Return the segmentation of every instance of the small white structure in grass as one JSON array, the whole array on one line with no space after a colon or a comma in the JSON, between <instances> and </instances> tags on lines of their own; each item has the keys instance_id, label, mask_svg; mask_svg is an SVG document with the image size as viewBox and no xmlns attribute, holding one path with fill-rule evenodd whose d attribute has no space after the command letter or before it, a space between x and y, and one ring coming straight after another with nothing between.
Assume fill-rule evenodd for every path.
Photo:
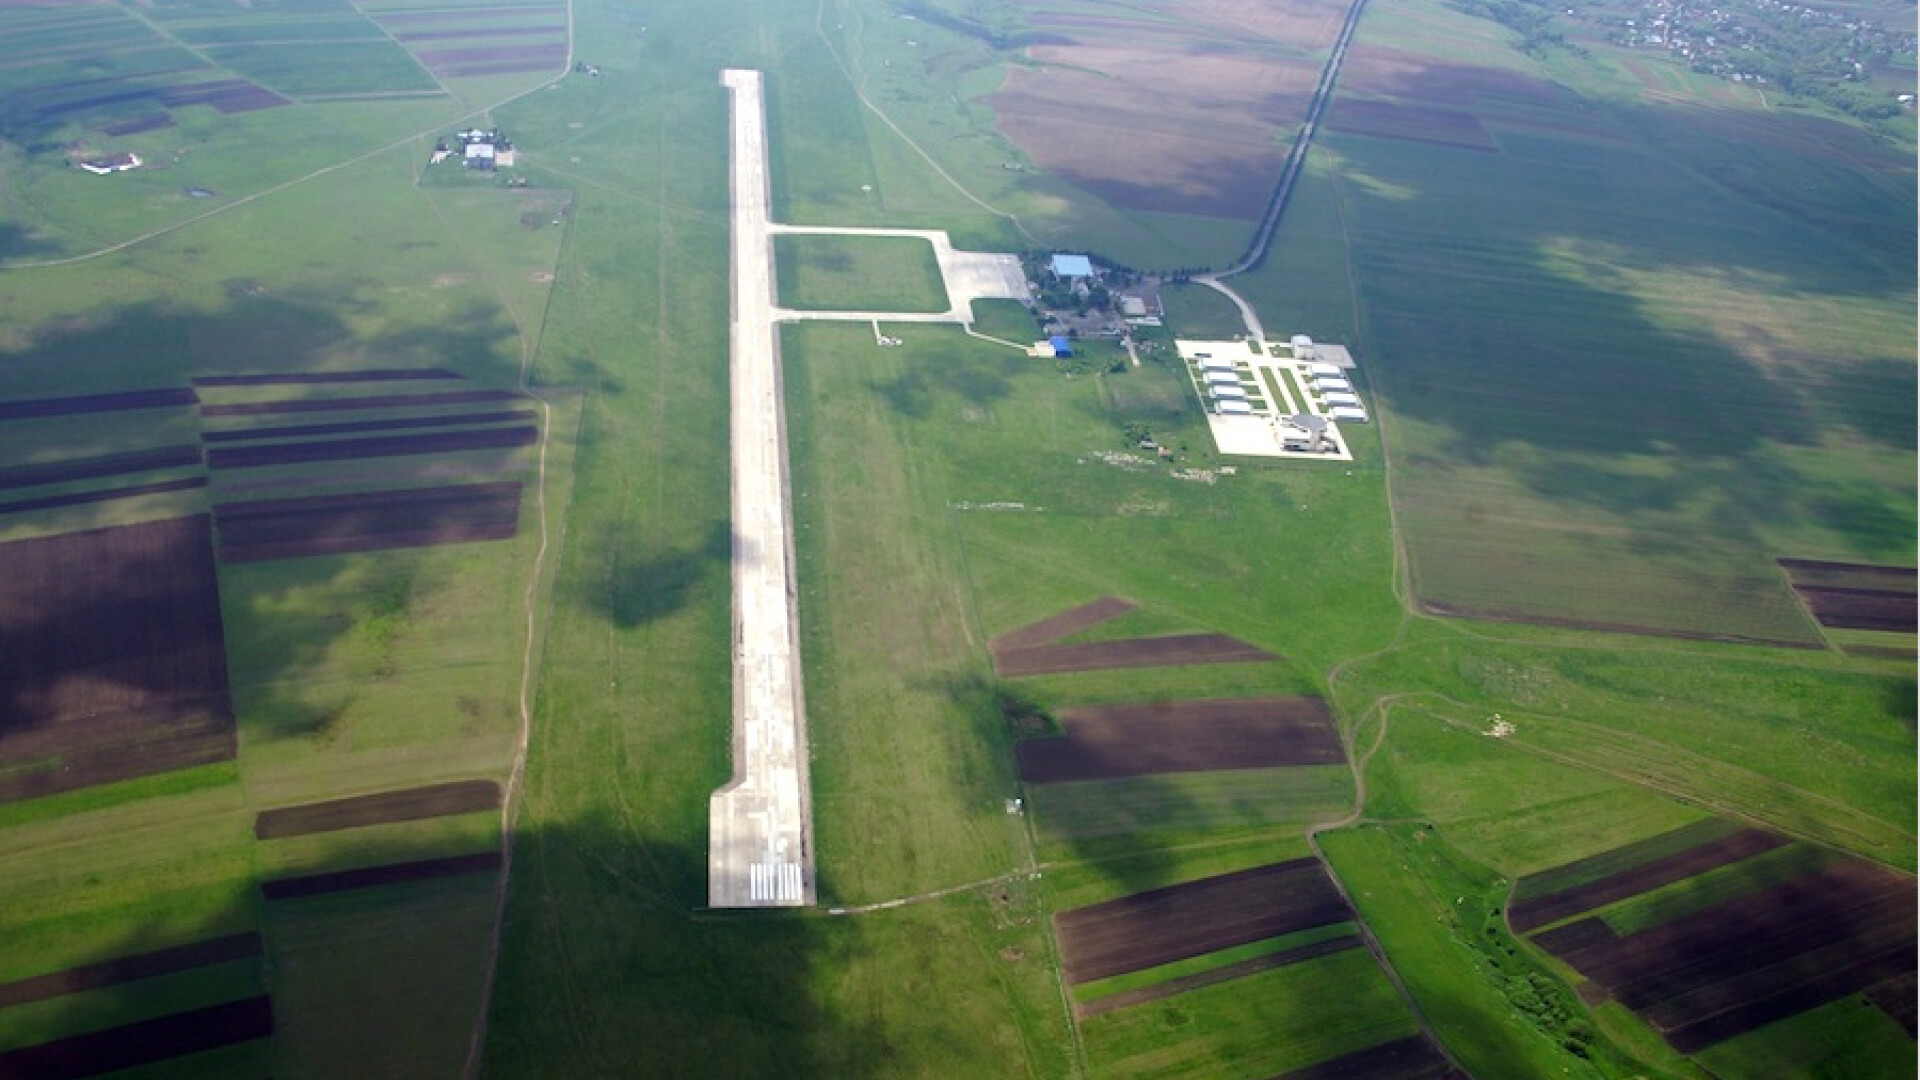
<instances>
[{"instance_id":1,"label":"small white structure in grass","mask_svg":"<svg viewBox=\"0 0 1920 1080\"><path fill-rule=\"evenodd\" d=\"M1329 417L1335 421L1352 422L1368 422L1368 414L1364 409L1357 406L1343 406L1332 407L1329 411Z\"/></svg>"},{"instance_id":2,"label":"small white structure in grass","mask_svg":"<svg viewBox=\"0 0 1920 1080\"><path fill-rule=\"evenodd\" d=\"M1241 381L1239 375L1231 370L1209 370L1204 373L1205 380L1211 384L1237 384Z\"/></svg>"},{"instance_id":3,"label":"small white structure in grass","mask_svg":"<svg viewBox=\"0 0 1920 1080\"><path fill-rule=\"evenodd\" d=\"M1200 354L1198 358L1200 366L1204 371L1223 371L1230 372L1234 370L1234 362L1228 359L1215 357L1210 354Z\"/></svg>"},{"instance_id":4,"label":"small white structure in grass","mask_svg":"<svg viewBox=\"0 0 1920 1080\"><path fill-rule=\"evenodd\" d=\"M1331 392L1324 395L1324 401L1329 408L1336 407L1359 407L1361 403L1359 398L1355 394L1347 393Z\"/></svg>"},{"instance_id":5,"label":"small white structure in grass","mask_svg":"<svg viewBox=\"0 0 1920 1080\"><path fill-rule=\"evenodd\" d=\"M1244 400L1247 396L1245 389L1238 382L1231 384L1213 384L1209 386L1209 394L1217 400Z\"/></svg>"},{"instance_id":6,"label":"small white structure in grass","mask_svg":"<svg viewBox=\"0 0 1920 1080\"><path fill-rule=\"evenodd\" d=\"M1250 415L1252 411L1251 405L1246 400L1227 399L1216 401L1215 406L1215 411L1220 414L1227 415Z\"/></svg>"},{"instance_id":7,"label":"small white structure in grass","mask_svg":"<svg viewBox=\"0 0 1920 1080\"><path fill-rule=\"evenodd\" d=\"M1344 377L1344 370L1336 365L1328 363L1317 362L1306 365L1308 373L1316 377Z\"/></svg>"},{"instance_id":8,"label":"small white structure in grass","mask_svg":"<svg viewBox=\"0 0 1920 1080\"><path fill-rule=\"evenodd\" d=\"M1315 381L1315 388L1322 393L1336 392L1341 393L1353 393L1352 383L1343 378L1337 378L1317 377Z\"/></svg>"},{"instance_id":9,"label":"small white structure in grass","mask_svg":"<svg viewBox=\"0 0 1920 1080\"><path fill-rule=\"evenodd\" d=\"M86 159L78 162L78 167L95 175L106 175L138 168L144 163L137 154L129 152L121 154Z\"/></svg>"}]
</instances>

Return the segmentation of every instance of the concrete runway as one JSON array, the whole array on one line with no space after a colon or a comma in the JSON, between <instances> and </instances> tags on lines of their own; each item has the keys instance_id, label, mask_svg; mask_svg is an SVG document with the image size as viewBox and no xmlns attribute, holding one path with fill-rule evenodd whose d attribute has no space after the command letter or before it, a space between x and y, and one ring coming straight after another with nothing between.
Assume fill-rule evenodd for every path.
<instances>
[{"instance_id":1,"label":"concrete runway","mask_svg":"<svg viewBox=\"0 0 1920 1080\"><path fill-rule=\"evenodd\" d=\"M720 79L731 91L732 272L730 378L733 634L733 780L710 798L709 906L726 908L812 905L816 900L804 708L799 650L788 468L773 278L765 122L761 72L727 69Z\"/></svg>"},{"instance_id":2,"label":"concrete runway","mask_svg":"<svg viewBox=\"0 0 1920 1080\"><path fill-rule=\"evenodd\" d=\"M945 231L784 226L769 221L770 194L762 75L759 71L728 69L720 77L731 93L731 296L730 403L733 629L733 779L710 797L709 906L716 908L810 906L817 901L807 755L806 720L799 646L790 491L779 348L779 322L804 319L971 324L973 299L1028 297L1024 273L1016 255L957 251ZM932 243L947 293L949 310L935 313L817 312L779 308L775 294L774 233L920 237Z\"/></svg>"}]
</instances>

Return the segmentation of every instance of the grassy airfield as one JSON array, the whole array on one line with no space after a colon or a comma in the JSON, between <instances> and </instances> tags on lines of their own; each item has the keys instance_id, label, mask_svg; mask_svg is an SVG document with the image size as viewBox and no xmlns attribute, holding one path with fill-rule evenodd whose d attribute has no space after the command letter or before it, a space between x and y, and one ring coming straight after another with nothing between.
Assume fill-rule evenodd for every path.
<instances>
[{"instance_id":1,"label":"grassy airfield","mask_svg":"<svg viewBox=\"0 0 1920 1080\"><path fill-rule=\"evenodd\" d=\"M446 367L477 387L529 390L540 443L433 459L462 475L545 480L509 541L219 566L237 749L232 759L0 807L0 985L189 942L258 933L258 953L0 1008L0 1054L188 1010L270 998L273 1032L115 1076L550 1075L1268 1077L1427 1032L1475 1076L1635 1076L1912 1075L1913 1040L1858 992L1684 1055L1620 1001L1582 1003L1583 970L1501 916L1519 888L1598 877L1583 867L1723 821L1772 831L1794 845L1593 908L1608 925L1653 927L1798 881L1846 853L1912 885L1915 807L1912 661L1849 655L1825 643L1770 568L1776 554L1912 564L1911 264L1873 237L1911 234L1912 178L1770 143L1741 174L1852 184L1794 219L1700 179L1758 118L1713 99L1723 137L1702 141L1693 105L1623 105L1607 65L1523 58L1496 25L1415 0L1373 6L1359 44L1574 85L1590 98L1513 99L1446 130L1500 150L1410 144L1390 107L1334 115L1268 263L1242 283L1271 329L1353 342L1386 423L1354 433L1351 467L1222 463L1174 366L1071 372L944 327L892 327L904 345L879 349L868 326L793 325L784 342L822 903L848 914L704 912L707 793L728 775L725 65L768 71L776 216L795 223L949 228L962 247L1014 251L1046 239L1151 266L1226 262L1240 226L1118 206L1031 165L983 103L1017 48L870 4L575 5L575 56L602 74L485 73L365 30L420 28L402 3L268 13L271 33L226 7L5 9L62 48L92 48L121 71L181 48L268 87L290 104L232 116L170 106L176 124L114 137L169 168L93 178L59 160L57 109L10 126L1 250L15 263L64 259L261 197L86 263L0 272L0 379L8 400L170 386L210 373ZM1324 695L1351 764L1022 785L1010 717L1097 703ZM1053 916L1168 886L1318 855L1348 893L1352 918L1101 980L1070 981ZM475 1049L497 878L484 872L278 900L261 882L498 850L501 816L485 810L261 840L261 811L450 780L508 781L522 700L533 710L497 971ZM998 677L989 639L1105 595L1140 606L1072 641L1219 632L1275 655L1262 663ZM0 540L151 521L271 492L330 494L367 481L315 465L208 471L206 488L0 515ZM191 441L212 422L154 409L120 422L0 421L6 466ZM922 292L918 261L823 249L787 249L781 285L835 298ZM435 137L485 115L523 147L525 190L422 174ZM1413 598L1478 612L1768 638L1769 647L1430 616ZM473 9L462 30L547 49L560 13ZM1180 982L1364 930L1365 944L1173 994ZM289 49L245 41L333 40L384 60L288 70ZM1636 392L1683 372L1686 391L1719 395L1712 420ZM1403 108L1398 88L1360 62L1354 96ZM1133 460L1126 425L1145 425L1178 461ZM1631 406L1596 408L1582 381L1624 380ZM1088 1002L1158 987L1167 997L1089 1017ZM1224 315L1197 287L1171 306L1197 324ZM1024 341L1025 315L995 307L981 329ZM1602 183L1600 160L1641 164L1631 187ZM57 86L51 71L8 65L18 85ZM106 123L151 116L152 95Z\"/></svg>"}]
</instances>

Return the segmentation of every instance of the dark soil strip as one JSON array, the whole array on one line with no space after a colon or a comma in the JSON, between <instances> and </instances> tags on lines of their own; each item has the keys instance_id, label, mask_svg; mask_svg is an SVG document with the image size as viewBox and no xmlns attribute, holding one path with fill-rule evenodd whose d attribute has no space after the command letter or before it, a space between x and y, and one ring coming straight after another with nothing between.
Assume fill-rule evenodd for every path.
<instances>
[{"instance_id":1,"label":"dark soil strip","mask_svg":"<svg viewBox=\"0 0 1920 1080\"><path fill-rule=\"evenodd\" d=\"M192 443L78 458L0 467L0 489L4 489L62 483L127 473L197 465L201 463L200 448Z\"/></svg>"},{"instance_id":2,"label":"dark soil strip","mask_svg":"<svg viewBox=\"0 0 1920 1080\"><path fill-rule=\"evenodd\" d=\"M1271 1080L1440 1080L1459 1076L1431 1043L1423 1036L1408 1036L1328 1060L1315 1065L1278 1075Z\"/></svg>"},{"instance_id":3,"label":"dark soil strip","mask_svg":"<svg viewBox=\"0 0 1920 1080\"><path fill-rule=\"evenodd\" d=\"M0 402L0 421L7 420L168 407L183 407L198 404L198 398L190 388L159 389L91 395Z\"/></svg>"},{"instance_id":4,"label":"dark soil strip","mask_svg":"<svg viewBox=\"0 0 1920 1080\"><path fill-rule=\"evenodd\" d=\"M1794 585L1829 586L1872 588L1894 591L1914 592L1920 583L1920 574L1915 568L1814 560L1781 558L1775 562L1788 573Z\"/></svg>"},{"instance_id":5,"label":"dark soil strip","mask_svg":"<svg viewBox=\"0 0 1920 1080\"><path fill-rule=\"evenodd\" d=\"M1324 701L1317 698L1271 698L1202 700L1068 708L1059 713L1065 736L1021 741L1016 747L1021 779L1033 783L1082 781L1152 774L1343 763L1345 754Z\"/></svg>"},{"instance_id":6,"label":"dark soil strip","mask_svg":"<svg viewBox=\"0 0 1920 1080\"><path fill-rule=\"evenodd\" d=\"M1820 641L1691 630L1640 624L1548 616L1527 612L1498 608L1488 608L1416 598L1415 603L1422 612L1439 617L1482 620L1627 634L1679 640L1706 641L1813 650L1825 649L1826 645Z\"/></svg>"},{"instance_id":7,"label":"dark soil strip","mask_svg":"<svg viewBox=\"0 0 1920 1080\"><path fill-rule=\"evenodd\" d=\"M1112 901L1061 913L1054 918L1068 981L1086 982L1139 970L1284 934L1351 919L1352 914L1317 861L1309 857L1136 894Z\"/></svg>"},{"instance_id":8,"label":"dark soil strip","mask_svg":"<svg viewBox=\"0 0 1920 1080\"><path fill-rule=\"evenodd\" d=\"M500 851L486 852L265 881L260 885L263 898L270 901L316 896L342 891L497 871L501 860Z\"/></svg>"},{"instance_id":9,"label":"dark soil strip","mask_svg":"<svg viewBox=\"0 0 1920 1080\"><path fill-rule=\"evenodd\" d=\"M518 499L522 486L520 480L475 485L453 485L430 488L399 489L283 499L246 501L222 503L215 506L216 516L224 525L243 519L315 512L428 506L487 498L510 497Z\"/></svg>"},{"instance_id":10,"label":"dark soil strip","mask_svg":"<svg viewBox=\"0 0 1920 1080\"><path fill-rule=\"evenodd\" d=\"M275 1031L269 1000L265 995L231 1003L218 1005L0 1053L0 1080L73 1080L119 1069L131 1068L269 1036Z\"/></svg>"},{"instance_id":11,"label":"dark soil strip","mask_svg":"<svg viewBox=\"0 0 1920 1080\"><path fill-rule=\"evenodd\" d=\"M48 509L202 488L209 482L204 475L179 479L101 490L39 497L0 503L0 514Z\"/></svg>"},{"instance_id":12,"label":"dark soil strip","mask_svg":"<svg viewBox=\"0 0 1920 1080\"><path fill-rule=\"evenodd\" d=\"M522 486L518 480L498 483L384 491L224 504L216 507L222 561L236 562L511 538L517 534Z\"/></svg>"},{"instance_id":13,"label":"dark soil strip","mask_svg":"<svg viewBox=\"0 0 1920 1080\"><path fill-rule=\"evenodd\" d=\"M516 400L523 396L515 392L495 390L476 390L413 394L395 394L334 398L320 398L204 405L201 410L202 417L249 416L380 408L408 408Z\"/></svg>"},{"instance_id":14,"label":"dark soil strip","mask_svg":"<svg viewBox=\"0 0 1920 1080\"><path fill-rule=\"evenodd\" d=\"M1867 1000L1880 1009L1902 1026L1910 1038L1920 1034L1916 1022L1917 1006L1920 1006L1920 981L1913 970L1909 969L1904 973L1879 983L1866 993Z\"/></svg>"},{"instance_id":15,"label":"dark soil strip","mask_svg":"<svg viewBox=\"0 0 1920 1080\"><path fill-rule=\"evenodd\" d=\"M1622 938L1594 917L1534 936L1534 940L1607 989L1613 997L1668 1032L1669 1042L1686 1053L1911 971L1916 941L1914 882L1857 860L1849 860Z\"/></svg>"},{"instance_id":16,"label":"dark soil strip","mask_svg":"<svg viewBox=\"0 0 1920 1080\"><path fill-rule=\"evenodd\" d=\"M100 962L0 984L0 1009L137 980L167 975L199 967L259 956L262 952L262 939L256 931L238 934Z\"/></svg>"},{"instance_id":17,"label":"dark soil strip","mask_svg":"<svg viewBox=\"0 0 1920 1080\"><path fill-rule=\"evenodd\" d=\"M498 808L502 797L497 783L488 779L456 782L347 798L265 811L256 816L255 836L264 840L312 834L386 823L410 821Z\"/></svg>"},{"instance_id":18,"label":"dark soil strip","mask_svg":"<svg viewBox=\"0 0 1920 1080\"><path fill-rule=\"evenodd\" d=\"M1574 888L1514 903L1509 916L1514 930L1524 932L1645 892L1787 844L1786 838L1749 828L1726 837L1636 866Z\"/></svg>"},{"instance_id":19,"label":"dark soil strip","mask_svg":"<svg viewBox=\"0 0 1920 1080\"><path fill-rule=\"evenodd\" d=\"M202 434L204 442L233 442L418 428L490 424L508 422L531 422L536 414L528 409L500 412L388 419L364 421L211 431Z\"/></svg>"},{"instance_id":20,"label":"dark soil strip","mask_svg":"<svg viewBox=\"0 0 1920 1080\"><path fill-rule=\"evenodd\" d=\"M1875 949L1856 939L1793 956L1779 963L1767 965L1738 977L1716 981L1691 992L1662 1000L1643 1009L1641 1017L1658 1030L1677 1030L1817 984L1828 986L1832 993L1828 999L1867 989L1879 981L1913 970L1913 948L1910 942ZM1881 937L1898 937L1897 933L1888 932Z\"/></svg>"},{"instance_id":21,"label":"dark soil strip","mask_svg":"<svg viewBox=\"0 0 1920 1080\"><path fill-rule=\"evenodd\" d=\"M203 698L176 698L155 703L130 694L131 701L125 707L109 708L106 703L116 699L112 694L81 694L74 697L75 704L97 705L97 711L76 712L73 708L57 714L48 723L18 724L0 729L0 769L36 759L95 752L115 746L148 746L181 739L192 739L222 731L231 719L231 705L224 692Z\"/></svg>"},{"instance_id":22,"label":"dark soil strip","mask_svg":"<svg viewBox=\"0 0 1920 1080\"><path fill-rule=\"evenodd\" d=\"M1739 824L1720 818L1705 818L1672 830L1522 877L1517 881L1514 897L1516 903L1570 890L1698 846L1717 841L1741 831Z\"/></svg>"},{"instance_id":23,"label":"dark soil strip","mask_svg":"<svg viewBox=\"0 0 1920 1080\"><path fill-rule=\"evenodd\" d=\"M1105 597L1016 629L993 639L989 647L996 655L1002 651L1044 645L1111 620L1135 609L1135 602L1117 597Z\"/></svg>"},{"instance_id":24,"label":"dark soil strip","mask_svg":"<svg viewBox=\"0 0 1920 1080\"><path fill-rule=\"evenodd\" d=\"M1874 659L1898 660L1912 662L1916 657L1916 650L1910 647L1875 646L1870 645L1847 645L1842 650L1846 655Z\"/></svg>"},{"instance_id":25,"label":"dark soil strip","mask_svg":"<svg viewBox=\"0 0 1920 1080\"><path fill-rule=\"evenodd\" d=\"M1681 1052L1691 1054L1723 1041L1853 994L1876 981L1912 968L1913 958L1911 948L1901 954L1855 964L1840 970L1823 973L1779 994L1740 1005L1703 1021L1665 1032L1668 1042Z\"/></svg>"},{"instance_id":26,"label":"dark soil strip","mask_svg":"<svg viewBox=\"0 0 1920 1080\"><path fill-rule=\"evenodd\" d=\"M518 533L514 525L475 525L462 527L443 527L430 532L371 534L272 544L223 546L221 555L222 563L233 564L291 558L330 556L474 542L484 542L513 539Z\"/></svg>"},{"instance_id":27,"label":"dark soil strip","mask_svg":"<svg viewBox=\"0 0 1920 1080\"><path fill-rule=\"evenodd\" d=\"M1820 625L1831 628L1913 633L1920 628L1920 610L1915 593L1836 587L1795 586L1794 590Z\"/></svg>"},{"instance_id":28,"label":"dark soil strip","mask_svg":"<svg viewBox=\"0 0 1920 1080\"><path fill-rule=\"evenodd\" d=\"M538 429L529 425L506 428L489 428L418 435L397 436L209 449L206 453L208 465L216 469L261 467L381 457L402 456L527 446L537 441Z\"/></svg>"},{"instance_id":29,"label":"dark soil strip","mask_svg":"<svg viewBox=\"0 0 1920 1080\"><path fill-rule=\"evenodd\" d=\"M225 387L299 385L427 380L460 380L462 376L451 370L440 368L416 368L412 369L374 369L354 371L287 373L205 376L190 380L195 387Z\"/></svg>"},{"instance_id":30,"label":"dark soil strip","mask_svg":"<svg viewBox=\"0 0 1920 1080\"><path fill-rule=\"evenodd\" d=\"M1124 1008L1157 1000L1356 947L1362 943L1357 934L1325 940L1238 962L1135 990L1123 992L1076 1006L1076 1013L1083 1019Z\"/></svg>"},{"instance_id":31,"label":"dark soil strip","mask_svg":"<svg viewBox=\"0 0 1920 1080\"><path fill-rule=\"evenodd\" d=\"M237 751L232 715L229 709L222 730L154 743L71 753L39 767L0 772L0 803L34 799L105 784L232 759Z\"/></svg>"},{"instance_id":32,"label":"dark soil strip","mask_svg":"<svg viewBox=\"0 0 1920 1080\"><path fill-rule=\"evenodd\" d=\"M995 656L996 673L1009 677L1122 668L1264 662L1279 659L1275 654L1222 634L1194 634L1085 643L1037 646L1003 651Z\"/></svg>"}]
</instances>

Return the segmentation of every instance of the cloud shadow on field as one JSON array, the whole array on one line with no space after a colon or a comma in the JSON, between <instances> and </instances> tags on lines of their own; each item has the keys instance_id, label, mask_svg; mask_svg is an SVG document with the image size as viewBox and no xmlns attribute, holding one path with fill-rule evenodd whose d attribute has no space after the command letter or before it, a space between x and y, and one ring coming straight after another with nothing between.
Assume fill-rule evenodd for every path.
<instances>
[{"instance_id":1,"label":"cloud shadow on field","mask_svg":"<svg viewBox=\"0 0 1920 1080\"><path fill-rule=\"evenodd\" d=\"M910 419L923 419L931 414L937 396L943 393L955 395L974 407L987 408L1011 396L1014 391L1014 379L1024 372L1019 359L1011 357L988 360L986 354L966 356L958 359L942 354L934 357L909 356L900 371L891 378L870 383L870 388L892 411Z\"/></svg>"},{"instance_id":2,"label":"cloud shadow on field","mask_svg":"<svg viewBox=\"0 0 1920 1080\"><path fill-rule=\"evenodd\" d=\"M829 999L820 975L858 964L875 973L875 950L901 945L871 940L858 919L828 919L813 911L704 911L705 847L635 833L608 814L592 814L582 823L528 827L516 841L511 897L482 1060L486 1077L645 1076L875 1080L896 1075L903 1056L923 1049L897 1044L887 1027L926 1007L910 991L923 975L909 962L878 975L899 1003L857 1015ZM115 1028L119 1017L186 1014L194 1009L266 997L271 1033L250 1048L223 1041L220 1027L194 1027L224 1059L241 1055L278 1075L418 1076L459 1074L477 1021L496 877L489 873L422 879L301 899L262 899L259 881L302 874L298 868L243 880L229 902L194 918L138 923L20 978L67 970L84 979L88 967L236 935L260 934L261 952L200 971L165 982L121 979L80 996L59 993L34 1006L48 1037L12 1060L0 1051L0 1073L20 1064L34 1075L35 1047L107 1026L106 1034L67 1053L169 1057L159 1032ZM473 852L417 842L356 849L333 867L401 865ZM264 852L285 841L245 841ZM966 1039L968 1032L947 1029L942 1039ZM195 982L182 999L181 977Z\"/></svg>"},{"instance_id":3,"label":"cloud shadow on field","mask_svg":"<svg viewBox=\"0 0 1920 1080\"><path fill-rule=\"evenodd\" d=\"M1367 46L1364 33L1341 76L1341 94L1385 109L1444 110L1487 120L1501 145L1498 153L1456 151L1342 130L1337 99L1328 132L1349 257L1363 294L1366 328L1360 372L1402 426L1396 489L1424 509L1411 517L1412 545L1434 570L1436 588L1478 589L1467 570L1480 513L1550 530L1563 512L1576 532L1538 532L1542 549L1585 547L1561 564L1569 575L1614 558L1626 575L1640 574L1639 555L1689 562L1708 589L1714 574L1762 573L1772 545L1825 534L1859 558L1912 558L1912 487L1842 472L1874 452L1912 452L1916 369L1895 322L1885 330L1846 320L1879 317L1913 295L1913 164L1850 126L1809 116L1748 115L1737 109L1587 98L1540 78ZM1745 617L1701 610L1681 621ZM1769 633L1788 633L1775 603ZM1509 479L1523 498L1499 496Z\"/></svg>"},{"instance_id":4,"label":"cloud shadow on field","mask_svg":"<svg viewBox=\"0 0 1920 1080\"><path fill-rule=\"evenodd\" d=\"M583 575L580 600L614 625L624 630L647 625L677 614L704 593L716 590L724 594L731 588L731 559L735 537L727 521L713 522L699 541L687 546L667 547L646 539L645 530L636 526L629 535L619 527L608 528L593 546L606 562L598 575Z\"/></svg>"}]
</instances>

